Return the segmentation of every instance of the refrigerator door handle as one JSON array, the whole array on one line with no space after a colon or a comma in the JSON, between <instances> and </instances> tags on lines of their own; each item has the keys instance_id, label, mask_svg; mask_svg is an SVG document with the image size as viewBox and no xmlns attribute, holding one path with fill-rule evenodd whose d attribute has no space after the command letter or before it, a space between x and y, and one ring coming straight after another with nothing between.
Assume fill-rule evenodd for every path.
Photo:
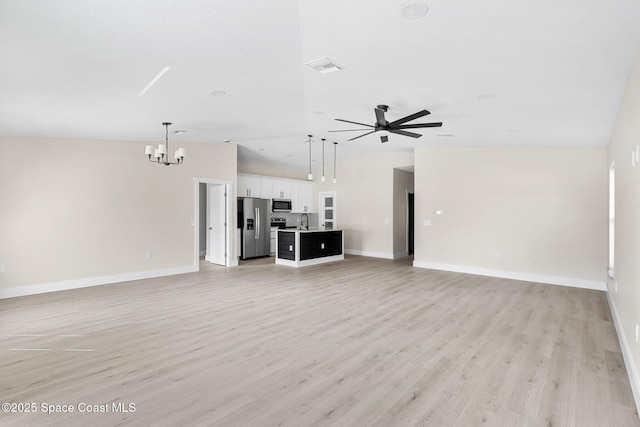
<instances>
[{"instance_id":1,"label":"refrigerator door handle","mask_svg":"<svg viewBox=\"0 0 640 427\"><path fill-rule=\"evenodd\" d=\"M260 234L260 226L261 228L260 219L260 210L259 208L255 208L256 228L255 236L255 240L259 240Z\"/></svg>"}]
</instances>

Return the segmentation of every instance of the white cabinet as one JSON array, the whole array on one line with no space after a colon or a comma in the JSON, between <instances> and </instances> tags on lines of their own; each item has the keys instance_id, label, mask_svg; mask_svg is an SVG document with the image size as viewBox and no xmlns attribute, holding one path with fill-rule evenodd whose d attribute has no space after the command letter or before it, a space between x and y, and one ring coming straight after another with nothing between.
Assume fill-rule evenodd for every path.
<instances>
[{"instance_id":1,"label":"white cabinet","mask_svg":"<svg viewBox=\"0 0 640 427\"><path fill-rule=\"evenodd\" d=\"M276 254L276 234L278 230L278 228L273 226L270 230L270 255L273 256Z\"/></svg>"},{"instance_id":2,"label":"white cabinet","mask_svg":"<svg viewBox=\"0 0 640 427\"><path fill-rule=\"evenodd\" d=\"M272 194L272 198L281 199L291 199L290 182L281 180L273 180Z\"/></svg>"},{"instance_id":3,"label":"white cabinet","mask_svg":"<svg viewBox=\"0 0 640 427\"><path fill-rule=\"evenodd\" d=\"M292 202L292 213L296 213L301 212L299 208L298 203L297 193L298 183L293 182L289 184L290 196L290 198Z\"/></svg>"},{"instance_id":4,"label":"white cabinet","mask_svg":"<svg viewBox=\"0 0 640 427\"><path fill-rule=\"evenodd\" d=\"M237 193L238 197L251 197L267 199L290 199L292 202L292 213L310 213L315 212L313 200L313 185L309 181L286 179L280 179L266 176L247 174L238 174L237 178L238 188Z\"/></svg>"},{"instance_id":5,"label":"white cabinet","mask_svg":"<svg viewBox=\"0 0 640 427\"><path fill-rule=\"evenodd\" d=\"M264 178L260 178L260 197L264 199L270 199L274 198L273 193L273 181L272 179Z\"/></svg>"},{"instance_id":6,"label":"white cabinet","mask_svg":"<svg viewBox=\"0 0 640 427\"><path fill-rule=\"evenodd\" d=\"M238 191L237 193L238 197L254 197L261 198L260 182L260 178L248 175L242 175L238 174Z\"/></svg>"},{"instance_id":7,"label":"white cabinet","mask_svg":"<svg viewBox=\"0 0 640 427\"><path fill-rule=\"evenodd\" d=\"M311 183L301 182L295 184L296 188L295 195L292 199L293 211L295 213L309 213L314 212L313 205L313 187Z\"/></svg>"}]
</instances>

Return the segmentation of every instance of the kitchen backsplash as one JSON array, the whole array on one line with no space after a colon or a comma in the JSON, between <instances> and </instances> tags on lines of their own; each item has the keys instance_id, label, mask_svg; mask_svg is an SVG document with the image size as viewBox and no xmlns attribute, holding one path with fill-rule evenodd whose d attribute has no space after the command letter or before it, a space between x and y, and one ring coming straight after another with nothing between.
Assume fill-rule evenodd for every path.
<instances>
[{"instance_id":1,"label":"kitchen backsplash","mask_svg":"<svg viewBox=\"0 0 640 427\"><path fill-rule=\"evenodd\" d=\"M277 217L278 218L286 218L286 226L299 226L300 224L301 214L286 213L282 212L277 212L270 215L271 218ZM309 227L317 228L319 221L319 215L316 213L308 213L309 223Z\"/></svg>"}]
</instances>

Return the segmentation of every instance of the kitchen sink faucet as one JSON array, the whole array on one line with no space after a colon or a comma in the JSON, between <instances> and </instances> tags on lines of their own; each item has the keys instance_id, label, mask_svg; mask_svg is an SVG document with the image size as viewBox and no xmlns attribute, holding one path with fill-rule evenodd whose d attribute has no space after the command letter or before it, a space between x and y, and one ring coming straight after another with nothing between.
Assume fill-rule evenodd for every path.
<instances>
[{"instance_id":1,"label":"kitchen sink faucet","mask_svg":"<svg viewBox=\"0 0 640 427\"><path fill-rule=\"evenodd\" d=\"M305 213L304 212L301 216L300 223L301 229L303 226L303 219L307 218L306 219L306 224L305 229L308 230L309 228L309 222L308 215Z\"/></svg>"}]
</instances>

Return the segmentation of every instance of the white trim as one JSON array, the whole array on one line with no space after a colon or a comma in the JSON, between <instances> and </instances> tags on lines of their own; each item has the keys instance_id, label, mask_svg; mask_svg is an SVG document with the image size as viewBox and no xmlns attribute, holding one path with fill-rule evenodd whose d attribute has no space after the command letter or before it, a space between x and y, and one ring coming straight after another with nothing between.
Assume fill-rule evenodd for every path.
<instances>
[{"instance_id":1,"label":"white trim","mask_svg":"<svg viewBox=\"0 0 640 427\"><path fill-rule=\"evenodd\" d=\"M344 253L347 254L352 255L372 257L378 258L389 259L394 259L394 254L392 253L388 253L368 251L364 251L349 249L345 249Z\"/></svg>"},{"instance_id":2,"label":"white trim","mask_svg":"<svg viewBox=\"0 0 640 427\"><path fill-rule=\"evenodd\" d=\"M316 265L325 263L337 261L344 260L344 254L330 256L326 257L322 257L311 259L299 261L288 260L280 258L275 258L275 264L293 267L303 267L312 265Z\"/></svg>"},{"instance_id":3,"label":"white trim","mask_svg":"<svg viewBox=\"0 0 640 427\"><path fill-rule=\"evenodd\" d=\"M233 226L233 208L235 205L235 200L233 196L233 181L229 180L217 179L194 177L194 216L192 222L194 230L194 263L195 271L199 271L200 254L199 241L200 238L199 233L199 183L219 185L225 185L225 190L227 194L226 199L226 214L227 218L226 233L226 255L225 266L238 266L238 261L235 256L236 251L232 251L233 246L232 243L235 239L235 229ZM207 193L207 200L209 199Z\"/></svg>"},{"instance_id":4,"label":"white trim","mask_svg":"<svg viewBox=\"0 0 640 427\"><path fill-rule=\"evenodd\" d=\"M619 341L625 365L628 375L637 411L640 411L640 379L634 362L629 344L623 331L621 321L616 308L615 304L608 291L607 292L607 297L612 316Z\"/></svg>"},{"instance_id":5,"label":"white trim","mask_svg":"<svg viewBox=\"0 0 640 427\"><path fill-rule=\"evenodd\" d=\"M523 281L549 284L605 291L607 290L605 282L559 276L551 276L501 270L456 265L433 263L428 262L414 261L413 264L414 267L456 272L509 279Z\"/></svg>"},{"instance_id":6,"label":"white trim","mask_svg":"<svg viewBox=\"0 0 640 427\"><path fill-rule=\"evenodd\" d=\"M10 298L51 292L67 290L132 281L193 272L198 272L198 266L185 266L178 267L144 271L110 275L85 278L38 284L18 287L0 289L0 299Z\"/></svg>"}]
</instances>

